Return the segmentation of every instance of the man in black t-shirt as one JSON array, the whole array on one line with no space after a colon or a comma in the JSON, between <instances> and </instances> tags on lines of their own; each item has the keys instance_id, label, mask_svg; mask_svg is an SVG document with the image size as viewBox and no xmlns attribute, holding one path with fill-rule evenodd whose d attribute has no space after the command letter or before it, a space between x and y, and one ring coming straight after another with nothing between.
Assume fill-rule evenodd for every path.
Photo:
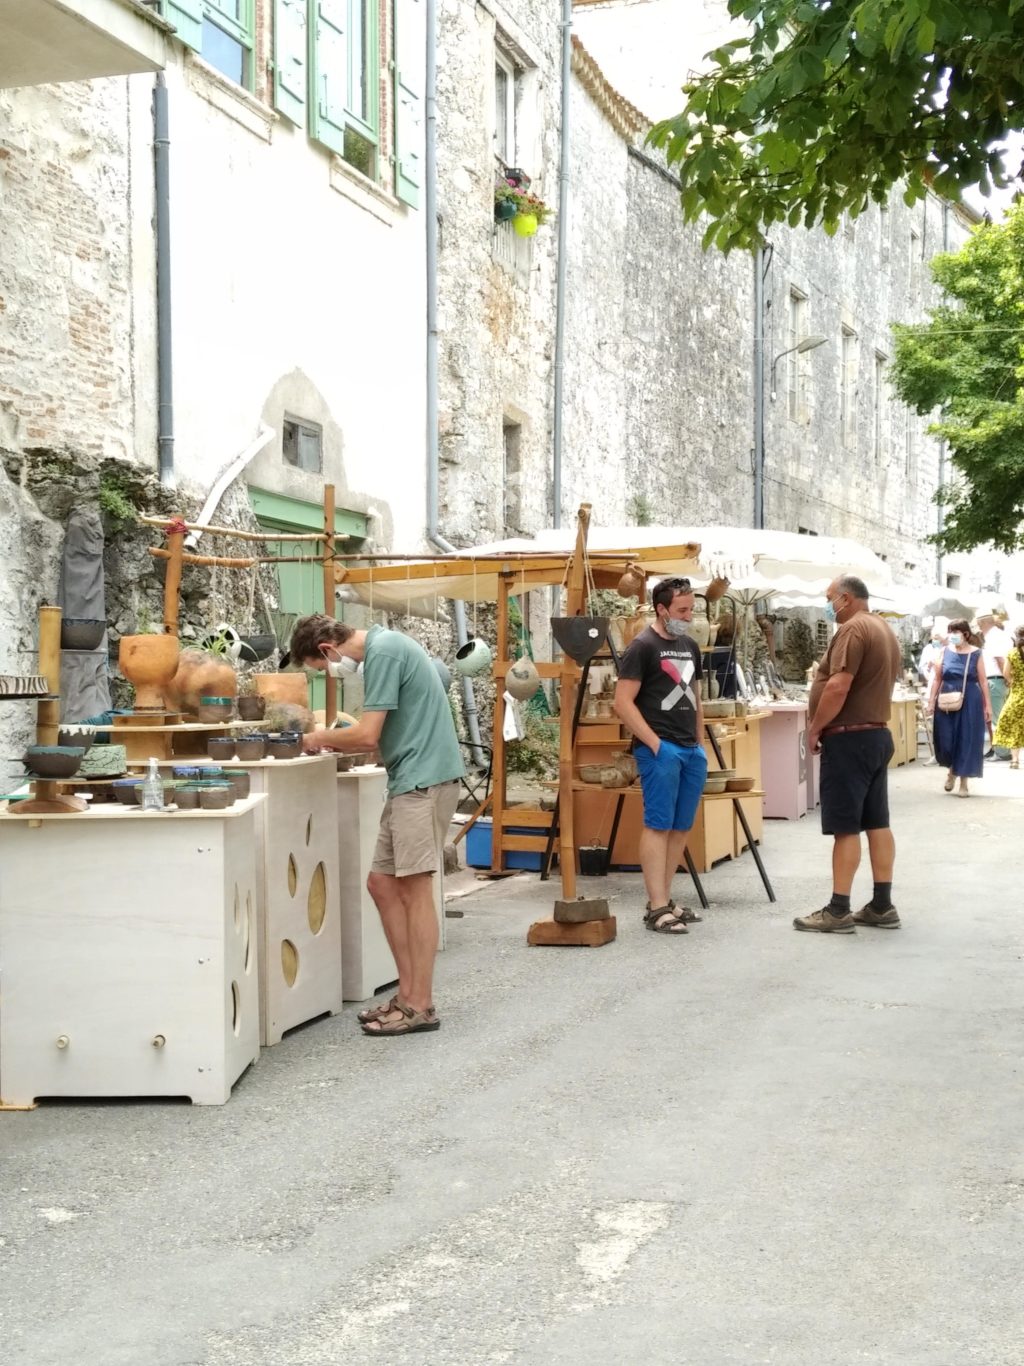
<instances>
[{"instance_id":1,"label":"man in black t-shirt","mask_svg":"<svg viewBox=\"0 0 1024 1366\"><path fill-rule=\"evenodd\" d=\"M656 622L634 639L621 658L614 710L634 736L633 748L639 771L644 803L644 827L640 838L639 855L648 898L645 925L656 932L674 934L687 933L686 922L701 919L692 910L677 908L670 895L672 879L684 856L687 838L697 811L707 772L707 759L702 745L703 725L700 691L702 671L700 649L685 629L692 618L694 599L688 579L671 578L660 581L652 593Z\"/></svg>"}]
</instances>

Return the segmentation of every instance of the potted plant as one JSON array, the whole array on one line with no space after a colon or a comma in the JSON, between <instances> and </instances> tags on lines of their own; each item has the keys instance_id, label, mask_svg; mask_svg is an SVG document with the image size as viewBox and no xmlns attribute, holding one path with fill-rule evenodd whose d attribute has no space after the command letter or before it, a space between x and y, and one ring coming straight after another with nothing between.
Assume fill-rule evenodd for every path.
<instances>
[{"instance_id":1,"label":"potted plant","mask_svg":"<svg viewBox=\"0 0 1024 1366\"><path fill-rule=\"evenodd\" d=\"M539 226L549 221L553 214L551 208L529 190L529 181L527 177L513 178L508 173L496 182L494 194L496 221L511 221L514 231L521 236L533 236Z\"/></svg>"}]
</instances>

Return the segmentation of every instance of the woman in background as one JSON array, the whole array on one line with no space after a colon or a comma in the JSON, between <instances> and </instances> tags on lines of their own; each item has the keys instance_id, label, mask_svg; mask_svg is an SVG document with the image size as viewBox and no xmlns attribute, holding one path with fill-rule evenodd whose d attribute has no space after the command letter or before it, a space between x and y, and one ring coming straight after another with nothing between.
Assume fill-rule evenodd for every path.
<instances>
[{"instance_id":1,"label":"woman in background","mask_svg":"<svg viewBox=\"0 0 1024 1366\"><path fill-rule=\"evenodd\" d=\"M1014 645L1007 655L1004 672L1009 691L1006 701L998 719L994 740L994 744L1002 748L1009 748L1011 752L1010 769L1018 769L1020 751L1024 746L1024 627L1018 627L1014 636Z\"/></svg>"},{"instance_id":2,"label":"woman in background","mask_svg":"<svg viewBox=\"0 0 1024 1366\"><path fill-rule=\"evenodd\" d=\"M987 730L992 724L991 705L979 639L972 635L969 623L963 619L949 622L947 638L948 644L933 672L928 711L934 714L934 742L936 762L948 768L943 790L950 793L959 779L958 797L969 797L968 779L982 776ZM940 694L962 694L963 700L958 710L944 711L936 705Z\"/></svg>"}]
</instances>

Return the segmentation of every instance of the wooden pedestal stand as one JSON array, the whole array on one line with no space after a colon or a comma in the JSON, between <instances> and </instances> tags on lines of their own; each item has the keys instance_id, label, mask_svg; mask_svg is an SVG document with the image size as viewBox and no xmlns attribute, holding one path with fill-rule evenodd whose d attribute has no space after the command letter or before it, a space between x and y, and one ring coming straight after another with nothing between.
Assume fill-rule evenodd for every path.
<instances>
[{"instance_id":1,"label":"wooden pedestal stand","mask_svg":"<svg viewBox=\"0 0 1024 1366\"><path fill-rule=\"evenodd\" d=\"M39 611L39 673L47 678L50 697L37 703L37 743L41 745L53 745L57 744L60 716L60 642L62 613L59 607L43 605ZM37 779L33 784L33 798L18 804L18 812L23 815L64 814L87 811L89 803L80 797L58 794L58 781Z\"/></svg>"}]
</instances>

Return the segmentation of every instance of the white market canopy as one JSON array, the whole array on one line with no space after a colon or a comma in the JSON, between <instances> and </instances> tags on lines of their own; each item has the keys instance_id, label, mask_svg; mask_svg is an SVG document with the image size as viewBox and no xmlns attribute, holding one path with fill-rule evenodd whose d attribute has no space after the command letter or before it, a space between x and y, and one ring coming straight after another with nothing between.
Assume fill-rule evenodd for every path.
<instances>
[{"instance_id":1,"label":"white market canopy","mask_svg":"<svg viewBox=\"0 0 1024 1366\"><path fill-rule=\"evenodd\" d=\"M690 577L699 585L721 577L730 579L729 593L747 603L781 593L797 600L823 599L827 586L838 574L851 573L864 579L871 593L891 590L890 569L880 557L853 540L735 527L589 527L587 549L593 568L639 562L651 579L671 573ZM426 616L435 615L435 598L453 598L473 602L496 602L501 571L521 575L524 588L562 581L565 563L575 548L576 526L540 531L534 537L496 541L456 552L440 562L417 561L371 569L337 570L349 597L371 606Z\"/></svg>"}]
</instances>

